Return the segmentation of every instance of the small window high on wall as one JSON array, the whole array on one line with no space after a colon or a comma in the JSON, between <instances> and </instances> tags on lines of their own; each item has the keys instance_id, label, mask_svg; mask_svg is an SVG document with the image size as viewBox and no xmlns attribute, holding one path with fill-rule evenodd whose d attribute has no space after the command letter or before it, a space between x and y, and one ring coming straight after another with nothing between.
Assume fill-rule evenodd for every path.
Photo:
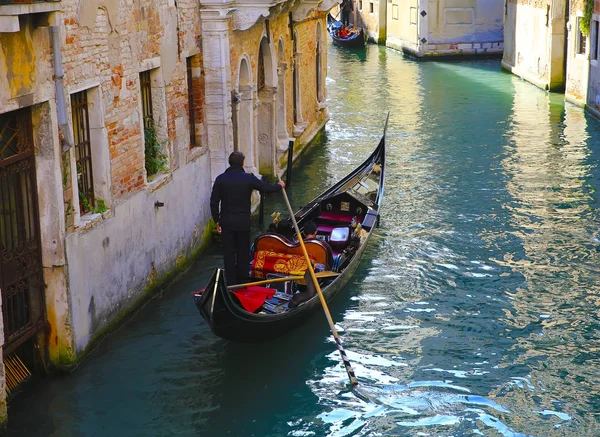
<instances>
[{"instance_id":1,"label":"small window high on wall","mask_svg":"<svg viewBox=\"0 0 600 437\"><path fill-rule=\"evenodd\" d=\"M75 152L77 177L77 181L79 196L80 211L82 215L91 211L95 205L93 180L92 161L88 107L87 92L84 91L73 94L71 98Z\"/></svg>"}]
</instances>

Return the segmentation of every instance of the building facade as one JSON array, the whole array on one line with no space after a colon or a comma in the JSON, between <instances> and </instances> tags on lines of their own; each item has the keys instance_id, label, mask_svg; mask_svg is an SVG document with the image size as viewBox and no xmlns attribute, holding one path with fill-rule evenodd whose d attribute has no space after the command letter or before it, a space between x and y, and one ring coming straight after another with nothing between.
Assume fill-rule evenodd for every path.
<instances>
[{"instance_id":1,"label":"building facade","mask_svg":"<svg viewBox=\"0 0 600 437\"><path fill-rule=\"evenodd\" d=\"M246 153L246 171L275 177L286 164L288 144L293 140L297 155L329 119L325 105L326 49L325 16L335 2L326 0L278 1L149 0L68 0L43 2L2 0L0 6L0 266L4 367L0 364L0 380L5 382L9 392L37 368L73 366L95 339L107 331L174 270L187 263L211 238L209 199L213 179L227 167L227 156L235 149ZM0 389L0 412L6 413L4 391Z\"/></svg>"},{"instance_id":2,"label":"building facade","mask_svg":"<svg viewBox=\"0 0 600 437\"><path fill-rule=\"evenodd\" d=\"M357 0L355 4L358 25L366 29L370 39L401 51L410 56L419 59L461 56L502 56L504 36L503 27L503 18L504 14L503 1L495 0L460 0L456 1L404 0L373 1Z\"/></svg>"},{"instance_id":3,"label":"building facade","mask_svg":"<svg viewBox=\"0 0 600 437\"><path fill-rule=\"evenodd\" d=\"M564 93L566 101L582 107L600 119L600 69L598 62L600 55L600 0L549 0L545 3L506 1L505 49L502 67L543 89Z\"/></svg>"}]
</instances>

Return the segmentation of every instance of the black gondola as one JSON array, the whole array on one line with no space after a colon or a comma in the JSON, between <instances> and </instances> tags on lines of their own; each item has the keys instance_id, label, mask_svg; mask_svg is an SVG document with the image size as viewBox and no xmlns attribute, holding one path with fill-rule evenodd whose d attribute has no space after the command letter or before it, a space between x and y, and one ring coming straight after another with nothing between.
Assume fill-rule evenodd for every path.
<instances>
[{"instance_id":1,"label":"black gondola","mask_svg":"<svg viewBox=\"0 0 600 437\"><path fill-rule=\"evenodd\" d=\"M217 269L205 289L194 294L195 304L215 335L223 338L243 342L254 342L267 340L281 335L303 323L311 315L322 310L318 294L311 293L310 281L301 281L302 274L293 271L304 258L298 243L276 233L264 233L257 237L253 246L251 277L268 282L265 287L252 286L229 291L222 270ZM339 182L294 214L301 230L310 219L318 225L317 239L307 240L305 244L313 265L317 267L320 286L326 301L332 299L344 286L356 270L369 240L379 222L379 215L384 189L386 120L384 132L378 146L367 160ZM292 305L292 301L308 295L308 300ZM291 275L297 279L292 280L286 279ZM276 261L268 262L269 256Z\"/></svg>"},{"instance_id":2,"label":"black gondola","mask_svg":"<svg viewBox=\"0 0 600 437\"><path fill-rule=\"evenodd\" d=\"M361 48L365 47L367 38L363 29L359 27L351 27L348 35L344 37L341 35L342 23L338 20L337 20L329 14L327 16L327 29L333 41L333 44L339 46L349 48Z\"/></svg>"}]
</instances>

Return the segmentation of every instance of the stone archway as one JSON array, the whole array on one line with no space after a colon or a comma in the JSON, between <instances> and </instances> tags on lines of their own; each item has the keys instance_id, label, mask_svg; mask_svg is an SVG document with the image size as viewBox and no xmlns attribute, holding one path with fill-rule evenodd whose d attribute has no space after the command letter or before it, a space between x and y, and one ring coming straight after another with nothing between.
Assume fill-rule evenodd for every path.
<instances>
[{"instance_id":1,"label":"stone archway","mask_svg":"<svg viewBox=\"0 0 600 437\"><path fill-rule=\"evenodd\" d=\"M275 154L277 146L276 113L276 82L277 78L276 65L271 46L266 37L263 37L260 43L257 66L257 88L258 102L256 126L257 126L257 146L258 166L260 174L265 175L274 175L276 167L275 160Z\"/></svg>"},{"instance_id":2,"label":"stone archway","mask_svg":"<svg viewBox=\"0 0 600 437\"><path fill-rule=\"evenodd\" d=\"M254 139L254 88L252 80L252 74L249 61L247 57L243 57L240 62L235 90L232 97L232 115L234 139L234 149L242 152L245 156L245 171L252 173L259 173L256 164L256 157Z\"/></svg>"},{"instance_id":3,"label":"stone archway","mask_svg":"<svg viewBox=\"0 0 600 437\"><path fill-rule=\"evenodd\" d=\"M280 38L278 45L278 63L277 72L278 76L277 97L277 137L279 150L282 151L287 149L290 137L287 128L287 112L286 89L286 74L288 67L285 56L285 51L283 38Z\"/></svg>"}]
</instances>

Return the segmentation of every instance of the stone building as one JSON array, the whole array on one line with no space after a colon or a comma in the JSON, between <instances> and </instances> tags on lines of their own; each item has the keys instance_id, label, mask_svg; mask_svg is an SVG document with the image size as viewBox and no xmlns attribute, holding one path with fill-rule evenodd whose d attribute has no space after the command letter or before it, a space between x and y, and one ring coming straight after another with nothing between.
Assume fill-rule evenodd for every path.
<instances>
[{"instance_id":1,"label":"stone building","mask_svg":"<svg viewBox=\"0 0 600 437\"><path fill-rule=\"evenodd\" d=\"M32 372L49 367L69 367L76 363L89 346L142 300L170 273L186 264L211 238L208 200L213 179L227 167L227 156L235 149L245 152L247 171L273 176L286 164L288 143L293 140L298 154L329 119L325 105L326 48L325 15L334 3L330 0L281 1L149 0L64 0L60 1L2 0L0 6L0 273L2 300L3 362L0 366L0 423L6 420L5 383L9 392Z\"/></svg>"},{"instance_id":2,"label":"stone building","mask_svg":"<svg viewBox=\"0 0 600 437\"><path fill-rule=\"evenodd\" d=\"M550 0L546 3L532 2L526 3L506 0L505 50L502 64L503 68L543 89L564 93L566 100L581 107L600 118L600 71L598 60L600 55L599 44L600 0Z\"/></svg>"},{"instance_id":3,"label":"stone building","mask_svg":"<svg viewBox=\"0 0 600 437\"><path fill-rule=\"evenodd\" d=\"M504 51L502 63L503 68L544 89L555 90L564 90L566 75L566 66L565 53L567 41L568 0L550 0L546 2L506 0L505 6Z\"/></svg>"},{"instance_id":4,"label":"stone building","mask_svg":"<svg viewBox=\"0 0 600 437\"><path fill-rule=\"evenodd\" d=\"M461 56L502 56L504 35L503 30L503 0L460 0L454 1L438 0L434 1L426 0L357 0L355 4L358 25L366 29L370 39L402 51L409 56L420 59Z\"/></svg>"}]
</instances>

